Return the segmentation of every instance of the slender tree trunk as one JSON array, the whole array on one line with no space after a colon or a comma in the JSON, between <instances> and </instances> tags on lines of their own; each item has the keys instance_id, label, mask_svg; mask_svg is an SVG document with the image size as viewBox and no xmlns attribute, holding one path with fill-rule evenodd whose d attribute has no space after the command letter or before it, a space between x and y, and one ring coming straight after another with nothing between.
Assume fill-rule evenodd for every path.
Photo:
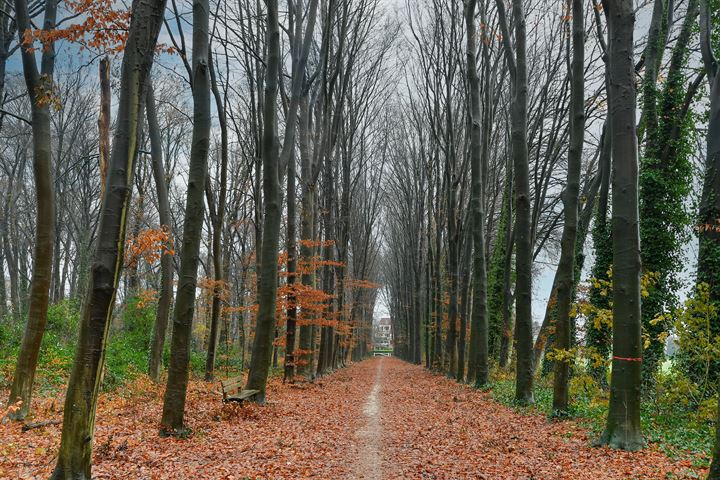
<instances>
[{"instance_id":1,"label":"slender tree trunk","mask_svg":"<svg viewBox=\"0 0 720 480\"><path fill-rule=\"evenodd\" d=\"M4 263L5 263L4 256L4 245L1 239L2 237L0 232L0 322L5 321L5 316L7 313L7 291L6 291ZM2 228L3 220L0 220L0 228Z\"/></svg>"},{"instance_id":2,"label":"slender tree trunk","mask_svg":"<svg viewBox=\"0 0 720 480\"><path fill-rule=\"evenodd\" d=\"M288 277L287 282L289 289L287 314L286 337L284 368L284 381L293 382L295 369L295 352L297 312L297 298L293 290L296 280L297 267L296 216L296 208L295 204L296 194L295 179L296 175L295 160L293 157L288 164L287 187L287 249L288 253L287 268Z\"/></svg>"},{"instance_id":3,"label":"slender tree trunk","mask_svg":"<svg viewBox=\"0 0 720 480\"><path fill-rule=\"evenodd\" d=\"M460 295L459 310L460 325L458 339L458 357L456 379L460 382L464 382L466 378L466 350L467 338L470 288L470 264L472 253L472 221L469 221L468 229L461 259L461 268L459 284ZM412 315L412 321L414 322L418 316ZM414 292L418 288L413 288Z\"/></svg>"},{"instance_id":4,"label":"slender tree trunk","mask_svg":"<svg viewBox=\"0 0 720 480\"><path fill-rule=\"evenodd\" d=\"M325 213L323 223L325 244L323 248L323 260L329 263L324 267L323 278L323 290L331 295L335 289L335 269L331 264L334 260L333 234L335 230L334 225L334 191L334 179L332 170L333 166L328 155L325 164L325 198L324 209ZM317 371L318 376L327 373L331 365L334 347L334 328L330 326L322 326ZM327 321L335 318L334 298L329 298L326 303L325 316Z\"/></svg>"},{"instance_id":5,"label":"slender tree trunk","mask_svg":"<svg viewBox=\"0 0 720 480\"><path fill-rule=\"evenodd\" d=\"M316 184L313 178L314 174L309 149L309 127L310 113L306 96L302 101L300 107L300 118L298 128L298 139L301 162L301 177L302 189L301 210L300 257L302 264L301 284L306 287L315 287L315 275L312 263L312 259L314 255L315 229L315 200ZM312 325L305 323L300 328L299 348L302 353L297 355L298 373L306 377L312 375L314 354L314 329ZM310 320L307 313L302 316L305 322Z\"/></svg>"},{"instance_id":6,"label":"slender tree trunk","mask_svg":"<svg viewBox=\"0 0 720 480\"><path fill-rule=\"evenodd\" d=\"M299 2L295 4L295 10L292 17L295 23L294 43L292 47L293 69L291 99L286 126L284 143L280 161L282 169L286 164L288 169L287 188L287 209L288 281L291 291L288 299L289 303L286 333L286 346L284 380L293 381L296 364L295 353L297 312L297 299L291 287L297 282L296 274L297 264L296 213L296 183L295 134L298 112L301 116L300 125L300 145L303 177L312 174L304 170L310 166L304 164L309 157L307 150L307 113L308 91L306 87L306 65L316 20L318 0L312 0L308 7L307 25L303 36L303 13Z\"/></svg>"},{"instance_id":7,"label":"slender tree trunk","mask_svg":"<svg viewBox=\"0 0 720 480\"><path fill-rule=\"evenodd\" d=\"M102 211L88 293L82 313L78 343L65 401L61 442L56 466L51 480L91 480L91 461L95 414L108 332L122 264L127 214L129 207L134 168L138 147L138 133L146 82L151 68L165 7L165 1L134 0L132 7L132 17L122 65L120 96L113 147L108 170L107 187L103 196Z\"/></svg>"},{"instance_id":8,"label":"slender tree trunk","mask_svg":"<svg viewBox=\"0 0 720 480\"><path fill-rule=\"evenodd\" d=\"M557 349L567 353L562 359L555 361L555 367L553 397L553 411L555 415L567 416L569 407L569 388L568 384L572 359L569 355L571 344L571 323L570 312L574 287L576 246L579 201L580 179L585 122L584 87L584 52L585 46L584 37L585 33L583 0L569 0L572 12L572 58L571 67L570 143L568 154L567 181L563 194L564 214L565 218L561 243L561 256L558 268L559 278L557 292L556 335L555 340Z\"/></svg>"},{"instance_id":9,"label":"slender tree trunk","mask_svg":"<svg viewBox=\"0 0 720 480\"><path fill-rule=\"evenodd\" d=\"M638 201L638 150L636 130L636 95L634 79L635 74L633 62L634 5L631 0L604 0L603 5L608 16L609 40L609 70L610 78L609 103L611 119L613 170L612 190L613 280L613 354L610 401L606 428L599 442L614 448L637 450L644 446L640 423L641 378L642 352L640 304L640 259Z\"/></svg>"},{"instance_id":10,"label":"slender tree trunk","mask_svg":"<svg viewBox=\"0 0 720 480\"><path fill-rule=\"evenodd\" d=\"M435 313L433 335L433 367L437 372L441 371L443 354L442 349L442 334L443 312L443 295L441 275L441 229L440 222L436 222L435 245L434 286L434 301L435 305L434 312Z\"/></svg>"},{"instance_id":11,"label":"slender tree trunk","mask_svg":"<svg viewBox=\"0 0 720 480\"><path fill-rule=\"evenodd\" d=\"M99 159L98 157L101 185L101 197L104 193L106 184L107 170L110 153L110 134L111 112L111 99L110 72L110 59L106 56L100 62L99 72L100 82L100 92L101 96L100 111L98 122L99 136Z\"/></svg>"},{"instance_id":12,"label":"slender tree trunk","mask_svg":"<svg viewBox=\"0 0 720 480\"><path fill-rule=\"evenodd\" d=\"M29 412L35 373L41 344L46 324L53 264L55 232L55 195L52 174L52 137L49 105L44 93L47 89L51 91L55 56L54 47L52 43L44 45L40 72L31 45L24 45L20 48L26 86L31 102L32 133L33 139L33 171L35 184L36 212L35 239L29 310L10 393L9 405L18 404L19 408L8 415L14 420L23 420ZM27 0L15 0L16 20L22 43L25 31L31 27ZM57 5L53 0L48 0L45 5L44 31L49 32L55 28Z\"/></svg>"},{"instance_id":13,"label":"slender tree trunk","mask_svg":"<svg viewBox=\"0 0 720 480\"><path fill-rule=\"evenodd\" d=\"M515 288L516 312L515 338L517 355L516 362L516 400L523 404L533 404L533 345L532 322L532 267L533 241L531 231L531 215L527 134L527 103L528 89L527 82L525 16L522 0L512 0L515 37L515 53L513 57L504 5L500 0L496 0L507 62L510 66L513 84L511 107L511 135L515 193L516 290Z\"/></svg>"},{"instance_id":14,"label":"slender tree trunk","mask_svg":"<svg viewBox=\"0 0 720 480\"><path fill-rule=\"evenodd\" d=\"M209 0L193 0L193 41L192 50L193 128L182 244L180 272L173 316L173 326L167 384L164 399L160 430L160 435L183 435L187 430L184 424L184 411L188 384L191 331L194 314L198 267L204 217L204 194L207 175L207 162L210 140L211 117L210 104L209 52Z\"/></svg>"},{"instance_id":15,"label":"slender tree trunk","mask_svg":"<svg viewBox=\"0 0 720 480\"><path fill-rule=\"evenodd\" d=\"M159 381L163 353L173 293L173 261L171 255L163 254L160 260L161 284L152 339L150 349L148 374L155 383ZM171 228L171 217L167 183L162 153L162 144L152 83L148 82L147 90L146 109L150 142L152 167L153 176L157 191L159 220L161 227L169 232Z\"/></svg>"},{"instance_id":16,"label":"slender tree trunk","mask_svg":"<svg viewBox=\"0 0 720 480\"><path fill-rule=\"evenodd\" d=\"M224 278L223 241L227 192L228 148L228 132L225 108L216 77L211 52L209 52L209 63L210 85L217 109L221 136L220 167L219 192L216 212L212 220L213 226L212 251L214 282L214 287L211 316L211 324L205 370L205 381L212 381L214 376L214 369L217 345L218 332L220 325L222 311L223 293L226 287Z\"/></svg>"},{"instance_id":17,"label":"slender tree trunk","mask_svg":"<svg viewBox=\"0 0 720 480\"><path fill-rule=\"evenodd\" d=\"M273 351L273 339L275 332L275 318L277 283L277 265L281 218L280 165L277 125L277 102L280 59L280 36L278 20L278 0L266 0L267 14L267 48L264 108L263 147L262 146L264 211L263 220L263 239L260 252L260 267L258 285L258 300L259 308L256 319L256 329L246 389L260 391L254 398L258 403L264 403L267 378Z\"/></svg>"},{"instance_id":18,"label":"slender tree trunk","mask_svg":"<svg viewBox=\"0 0 720 480\"><path fill-rule=\"evenodd\" d=\"M472 261L472 311L469 361L472 365L468 382L477 387L481 387L487 384L489 375L488 358L487 277L486 270L484 231L485 225L484 200L484 181L482 159L482 124L480 98L480 83L477 71L476 58L476 44L475 11L478 0L467 0L465 6L465 19L467 31L467 65L471 123L468 135L470 136L471 196L470 200L473 250ZM505 239L497 239L501 242Z\"/></svg>"}]
</instances>

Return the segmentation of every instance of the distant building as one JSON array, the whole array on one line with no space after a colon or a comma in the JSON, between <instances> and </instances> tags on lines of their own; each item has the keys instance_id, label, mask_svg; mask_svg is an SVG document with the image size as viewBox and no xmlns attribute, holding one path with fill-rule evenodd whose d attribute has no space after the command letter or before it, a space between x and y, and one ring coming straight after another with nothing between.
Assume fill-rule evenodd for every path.
<instances>
[{"instance_id":1,"label":"distant building","mask_svg":"<svg viewBox=\"0 0 720 480\"><path fill-rule=\"evenodd\" d=\"M382 317L373 324L373 348L391 348L393 338L391 321L390 317Z\"/></svg>"}]
</instances>

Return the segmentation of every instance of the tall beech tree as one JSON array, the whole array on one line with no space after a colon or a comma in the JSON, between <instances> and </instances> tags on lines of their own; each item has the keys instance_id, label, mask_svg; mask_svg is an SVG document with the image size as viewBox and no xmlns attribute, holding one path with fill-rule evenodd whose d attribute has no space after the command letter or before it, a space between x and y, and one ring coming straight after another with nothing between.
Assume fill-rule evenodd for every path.
<instances>
[{"instance_id":1,"label":"tall beech tree","mask_svg":"<svg viewBox=\"0 0 720 480\"><path fill-rule=\"evenodd\" d=\"M275 332L276 320L277 265L281 218L282 214L280 185L281 167L280 163L277 118L277 105L280 59L280 32L277 0L266 0L266 71L264 99L262 153L264 209L263 218L263 238L259 253L260 269L258 273L258 310L256 318L256 330L246 389L259 391L254 400L264 404L266 384L273 350L272 344Z\"/></svg>"},{"instance_id":2,"label":"tall beech tree","mask_svg":"<svg viewBox=\"0 0 720 480\"><path fill-rule=\"evenodd\" d=\"M475 21L476 0L465 0L465 16L467 43L467 69L470 104L470 154L472 185L470 205L472 222L472 302L471 329L469 353L470 371L468 381L477 386L484 386L488 381L488 333L487 288L484 229L485 219L483 204L485 183L482 160L482 128L484 123L481 117L480 84L477 69L476 58L477 54Z\"/></svg>"},{"instance_id":3,"label":"tall beech tree","mask_svg":"<svg viewBox=\"0 0 720 480\"><path fill-rule=\"evenodd\" d=\"M180 435L187 431L184 422L184 414L189 371L191 332L195 307L195 296L197 284L197 275L204 217L204 199L207 175L207 163L210 140L211 117L210 104L211 89L210 85L209 30L209 0L193 0L192 88L193 104L193 128L183 233L179 284L177 290L173 315L173 327L167 385L164 397L163 409L160 431L161 435Z\"/></svg>"},{"instance_id":4,"label":"tall beech tree","mask_svg":"<svg viewBox=\"0 0 720 480\"><path fill-rule=\"evenodd\" d=\"M527 81L525 12L522 0L513 0L512 8L515 44L513 49L504 2L496 0L502 40L512 86L511 113L511 134L514 180L515 237L516 275L515 297L516 305L515 337L516 347L516 401L525 404L534 403L533 390L533 345L532 322L532 261L533 255L531 225L531 215L527 135L527 104L528 88Z\"/></svg>"},{"instance_id":5,"label":"tall beech tree","mask_svg":"<svg viewBox=\"0 0 720 480\"><path fill-rule=\"evenodd\" d=\"M612 191L612 221L613 267L612 291L613 299L613 351L610 400L606 426L599 442L610 447L627 450L638 450L644 446L640 422L642 348L640 290L640 257L638 205L638 143L636 129L636 103L635 72L632 53L635 21L634 3L630 0L604 0L602 4L608 18L609 42L609 65L608 70L610 130L613 162Z\"/></svg>"},{"instance_id":6,"label":"tall beech tree","mask_svg":"<svg viewBox=\"0 0 720 480\"><path fill-rule=\"evenodd\" d=\"M553 410L556 415L567 415L569 406L569 379L571 359L567 354L571 346L571 310L573 292L575 281L575 266L581 169L585 124L585 109L584 86L585 33L583 0L569 0L572 19L571 41L568 42L568 56L572 50L571 75L570 141L567 169L567 181L563 194L564 213L565 219L561 243L561 255L558 267L558 278L555 345L557 351L564 351L563 357L555 362L553 397Z\"/></svg>"},{"instance_id":7,"label":"tall beech tree","mask_svg":"<svg viewBox=\"0 0 720 480\"><path fill-rule=\"evenodd\" d=\"M57 462L51 480L91 479L91 460L96 408L107 339L122 264L126 224L137 153L139 146L138 131L147 84L166 4L163 0L135 0L132 5L132 16L122 64L120 91L116 125L105 190L103 196L101 218L87 295L82 312L78 342L65 400L61 441Z\"/></svg>"},{"instance_id":8,"label":"tall beech tree","mask_svg":"<svg viewBox=\"0 0 720 480\"><path fill-rule=\"evenodd\" d=\"M31 103L33 165L36 205L35 239L33 255L33 265L28 316L10 391L9 405L19 403L18 408L9 414L15 420L23 420L29 412L35 373L43 335L47 320L55 235L55 194L52 173L52 145L50 107L53 103L54 90L53 75L55 60L54 42L51 40L43 43L40 67L36 63L33 43L23 44L20 48L25 82ZM32 26L27 0L15 0L15 19L21 44L26 33ZM50 33L55 27L58 3L48 0L45 4L45 15L42 32ZM5 283L3 270L1 282Z\"/></svg>"},{"instance_id":9,"label":"tall beech tree","mask_svg":"<svg viewBox=\"0 0 720 480\"><path fill-rule=\"evenodd\" d=\"M307 81L306 66L311 47L317 14L318 0L312 0L308 3L306 26L303 31L303 20L306 16L301 1L294 2L294 9L291 13L294 24L294 32L292 38L292 76L290 106L288 110L288 118L286 122L285 137L280 159L281 165L286 165L288 170L287 181L287 234L288 256L287 268L289 285L294 285L296 281L297 262L295 186L296 180L296 161L294 157L295 145L295 133L298 128L298 121L297 117L307 115L301 105L307 104L310 86ZM286 337L285 380L292 380L294 375L296 359L294 354L295 346L297 310L297 300L292 294L289 303ZM307 158L306 145L307 138L301 138L298 143L302 143L301 150L301 157ZM300 128L300 136L305 135L304 126ZM299 121L301 125L306 119Z\"/></svg>"}]
</instances>

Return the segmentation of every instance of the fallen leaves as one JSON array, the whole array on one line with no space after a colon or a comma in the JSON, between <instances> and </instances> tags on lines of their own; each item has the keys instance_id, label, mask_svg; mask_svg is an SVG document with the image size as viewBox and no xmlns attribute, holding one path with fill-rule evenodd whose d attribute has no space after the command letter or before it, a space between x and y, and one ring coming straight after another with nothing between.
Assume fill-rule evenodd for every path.
<instances>
[{"instance_id":1,"label":"fallen leaves","mask_svg":"<svg viewBox=\"0 0 720 480\"><path fill-rule=\"evenodd\" d=\"M93 476L99 479L233 479L376 478L362 475L361 458L369 440L380 454L382 478L471 479L632 479L686 478L703 473L686 462L673 462L652 447L637 454L590 447L587 432L572 422L550 422L544 417L518 414L492 401L486 394L392 358L379 358L356 364L323 379L322 384L284 385L276 381L270 384L266 406L221 404L217 383L191 382L188 394L187 417L194 434L188 439L158 438L163 389L142 378L123 391L101 397L97 416ZM47 478L54 465L62 426L52 424L23 433L19 423L0 425L0 479ZM365 405L374 390L379 407L379 433L364 437L358 433L367 430ZM47 398L36 401L35 421L57 418L62 414L51 409L52 404L63 404L58 399ZM382 373L375 378L382 361Z\"/></svg>"}]
</instances>

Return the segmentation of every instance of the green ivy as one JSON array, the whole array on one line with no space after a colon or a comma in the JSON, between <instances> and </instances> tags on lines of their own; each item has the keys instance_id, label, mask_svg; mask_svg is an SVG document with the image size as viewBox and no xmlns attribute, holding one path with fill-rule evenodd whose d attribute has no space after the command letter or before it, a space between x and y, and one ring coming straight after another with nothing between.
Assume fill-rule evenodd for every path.
<instances>
[{"instance_id":1,"label":"green ivy","mask_svg":"<svg viewBox=\"0 0 720 480\"><path fill-rule=\"evenodd\" d=\"M691 154L695 119L691 113L681 115L686 93L687 75L685 71L696 17L685 21L672 52L671 65L662 92L658 96L656 83L650 79L644 83L644 115L651 119L656 114L656 123L648 121L645 147L640 164L640 232L643 269L657 274L657 279L643 300L642 309L643 328L649 339L643 355L643 384L647 393L654 382L655 374L664 357L664 339L672 323L671 313L677 305L677 292L681 286L678 275L682 268L682 247L690 238L691 216L686 205L686 200L691 191L692 173Z\"/></svg>"},{"instance_id":2,"label":"green ivy","mask_svg":"<svg viewBox=\"0 0 720 480\"><path fill-rule=\"evenodd\" d=\"M503 330L504 279L504 264L507 253L507 246L505 240L510 219L510 196L509 189L505 188L502 200L502 206L496 232L495 243L489 263L488 272L488 326L489 333L488 342L490 358L497 359L499 356Z\"/></svg>"}]
</instances>

